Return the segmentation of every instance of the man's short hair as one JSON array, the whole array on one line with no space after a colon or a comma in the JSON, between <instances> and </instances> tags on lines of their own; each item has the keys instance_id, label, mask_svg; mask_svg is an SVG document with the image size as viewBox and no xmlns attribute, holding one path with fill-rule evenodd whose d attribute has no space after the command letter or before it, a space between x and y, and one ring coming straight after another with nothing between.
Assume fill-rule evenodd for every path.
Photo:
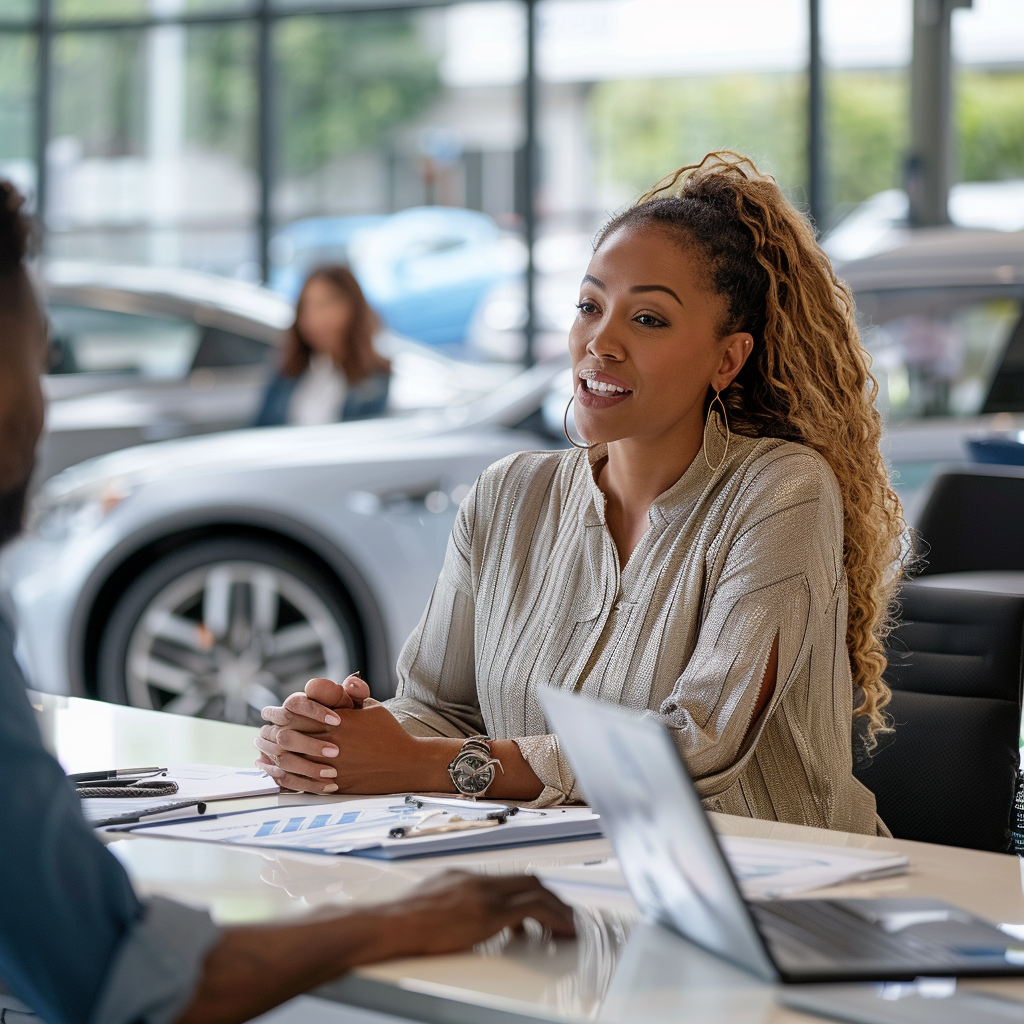
<instances>
[{"instance_id":1,"label":"man's short hair","mask_svg":"<svg viewBox=\"0 0 1024 1024\"><path fill-rule=\"evenodd\" d=\"M33 239L32 222L24 212L25 199L10 181L0 179L0 347L10 338L19 336L16 326L26 315L32 295L32 288L26 271L25 260L30 255Z\"/></svg>"},{"instance_id":2,"label":"man's short hair","mask_svg":"<svg viewBox=\"0 0 1024 1024\"><path fill-rule=\"evenodd\" d=\"M11 182L0 179L0 278L9 279L20 275L28 250L32 232L30 222L23 212L25 200Z\"/></svg>"}]
</instances>

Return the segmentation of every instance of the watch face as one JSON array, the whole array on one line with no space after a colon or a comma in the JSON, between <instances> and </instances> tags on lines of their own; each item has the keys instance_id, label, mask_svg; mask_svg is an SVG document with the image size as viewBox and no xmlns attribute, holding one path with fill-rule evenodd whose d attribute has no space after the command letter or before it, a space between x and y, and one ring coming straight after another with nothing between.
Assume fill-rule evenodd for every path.
<instances>
[{"instance_id":1,"label":"watch face","mask_svg":"<svg viewBox=\"0 0 1024 1024\"><path fill-rule=\"evenodd\" d=\"M485 791L494 779L495 771L494 765L489 763L489 757L474 753L468 753L457 758L451 770L451 776L456 787L460 792L468 794L476 794Z\"/></svg>"}]
</instances>

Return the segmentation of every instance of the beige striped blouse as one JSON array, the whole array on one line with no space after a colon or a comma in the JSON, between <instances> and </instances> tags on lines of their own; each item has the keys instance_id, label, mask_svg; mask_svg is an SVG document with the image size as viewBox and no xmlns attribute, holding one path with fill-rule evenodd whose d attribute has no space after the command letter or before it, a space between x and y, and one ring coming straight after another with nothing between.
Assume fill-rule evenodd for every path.
<instances>
[{"instance_id":1,"label":"beige striped blouse","mask_svg":"<svg viewBox=\"0 0 1024 1024\"><path fill-rule=\"evenodd\" d=\"M461 507L441 573L423 617L400 655L398 695L387 704L412 734L513 738L544 786L540 805L583 799L556 737L548 731L536 694L541 685L562 688L658 714L673 733L706 807L723 812L863 833L881 830L873 795L852 776L851 739L852 689L846 642L847 588L842 561L843 523L839 486L823 458L804 446L769 438L752 439L732 436L724 463L713 473L700 453L680 479L652 504L648 529L623 569L605 520L605 501L592 472L606 450L517 453L486 469ZM751 727L760 681L776 634L779 639L778 683L768 707ZM711 462L717 465L725 439L709 436Z\"/></svg>"}]
</instances>

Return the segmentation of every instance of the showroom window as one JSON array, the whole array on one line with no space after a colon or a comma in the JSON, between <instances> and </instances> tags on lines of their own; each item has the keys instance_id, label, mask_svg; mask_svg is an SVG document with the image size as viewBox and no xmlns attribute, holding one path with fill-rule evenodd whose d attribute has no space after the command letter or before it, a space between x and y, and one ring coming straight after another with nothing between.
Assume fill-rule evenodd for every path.
<instances>
[{"instance_id":1,"label":"showroom window","mask_svg":"<svg viewBox=\"0 0 1024 1024\"><path fill-rule=\"evenodd\" d=\"M873 196L879 225L902 215L912 0L864 0L871 10L839 0L739 0L727 5L685 0L0 0L0 174L12 179L42 207L45 255L65 259L185 267L268 284L292 298L310 266L332 260L352 264L382 320L428 344L461 346L487 358L542 357L563 343L578 279L597 226L661 175L713 148L732 147L752 155L826 231L851 206ZM1024 78L1019 38L999 27L1016 18L1017 0L977 0L952 18L959 137L971 141L964 180L1024 177L1024 159L1014 132ZM951 204L987 201L969 190Z\"/></svg>"}]
</instances>

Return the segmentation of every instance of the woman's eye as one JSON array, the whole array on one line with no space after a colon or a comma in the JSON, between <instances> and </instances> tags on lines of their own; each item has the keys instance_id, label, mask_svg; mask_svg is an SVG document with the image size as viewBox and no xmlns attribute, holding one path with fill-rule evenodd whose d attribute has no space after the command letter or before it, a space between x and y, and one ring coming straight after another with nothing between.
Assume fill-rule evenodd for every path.
<instances>
[{"instance_id":1,"label":"woman's eye","mask_svg":"<svg viewBox=\"0 0 1024 1024\"><path fill-rule=\"evenodd\" d=\"M641 314L633 319L642 326L651 327L662 326L665 322L651 314Z\"/></svg>"},{"instance_id":2,"label":"woman's eye","mask_svg":"<svg viewBox=\"0 0 1024 1024\"><path fill-rule=\"evenodd\" d=\"M589 315L597 312L597 306L593 303L585 300L576 304L576 307L581 313Z\"/></svg>"}]
</instances>

